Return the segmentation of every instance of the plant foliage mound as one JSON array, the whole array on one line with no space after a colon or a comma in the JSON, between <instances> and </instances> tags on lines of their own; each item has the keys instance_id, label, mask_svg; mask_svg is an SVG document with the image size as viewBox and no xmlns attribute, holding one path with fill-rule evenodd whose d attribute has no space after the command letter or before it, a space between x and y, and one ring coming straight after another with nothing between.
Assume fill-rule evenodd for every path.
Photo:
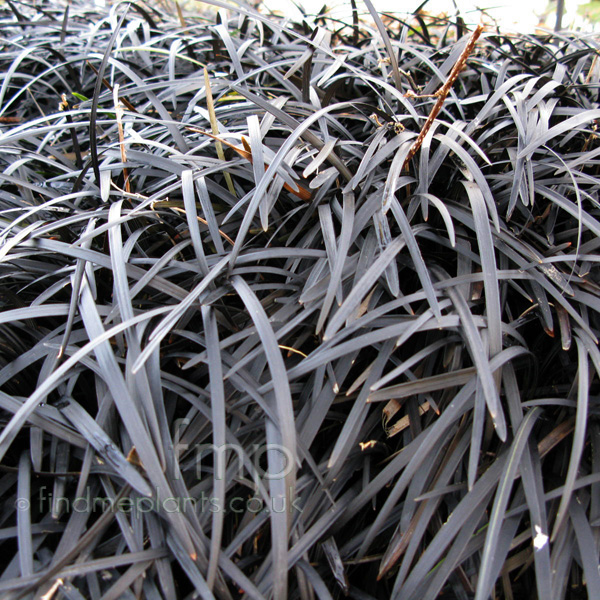
<instances>
[{"instance_id":1,"label":"plant foliage mound","mask_svg":"<svg viewBox=\"0 0 600 600\"><path fill-rule=\"evenodd\" d=\"M597 597L600 512L599 350L600 142L598 137L600 64L597 39L571 34L511 38L491 26L472 34L459 18L437 20L418 14L404 21L370 11L346 25L321 14L297 24L213 0L219 11L210 18L167 20L147 5L125 2L102 11L80 1L62 5L11 1L1 6L0 103L0 387L2 598L329 599L540 598Z\"/></svg>"}]
</instances>

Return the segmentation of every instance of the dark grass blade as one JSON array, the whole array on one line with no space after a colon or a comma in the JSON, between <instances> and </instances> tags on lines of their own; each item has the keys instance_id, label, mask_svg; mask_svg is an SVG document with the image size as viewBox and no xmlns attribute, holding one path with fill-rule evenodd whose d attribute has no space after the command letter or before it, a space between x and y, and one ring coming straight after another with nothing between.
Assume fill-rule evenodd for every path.
<instances>
[{"instance_id":1,"label":"dark grass blade","mask_svg":"<svg viewBox=\"0 0 600 600\"><path fill-rule=\"evenodd\" d=\"M589 368L588 355L584 344L576 337L578 356L577 387L577 409L573 443L571 451L564 489L552 531L551 540L555 539L566 517L574 484L577 474L585 440L586 427L589 397Z\"/></svg>"},{"instance_id":2,"label":"dark grass blade","mask_svg":"<svg viewBox=\"0 0 600 600\"><path fill-rule=\"evenodd\" d=\"M104 84L103 80L107 65L113 48L127 15L130 6L129 3L121 16L109 40L97 73L96 81L92 97L92 104L90 112L89 131L89 141L91 165L93 170L98 188L101 188L101 178L99 166L99 158L97 146L97 123L98 107L102 88Z\"/></svg>"},{"instance_id":3,"label":"dark grass blade","mask_svg":"<svg viewBox=\"0 0 600 600\"><path fill-rule=\"evenodd\" d=\"M206 306L202 310L203 321L206 333L207 355L210 375L211 407L213 427L213 444L218 448L224 447L226 440L226 410L221 357L219 351L219 342L216 317L210 307ZM223 511L218 511L213 514L211 530L211 539L210 560L207 575L207 586L212 589L216 577L218 565L218 558L222 542L224 515ZM224 505L226 484L224 470L224 465L217 464L213 495L220 505Z\"/></svg>"},{"instance_id":4,"label":"dark grass blade","mask_svg":"<svg viewBox=\"0 0 600 600\"><path fill-rule=\"evenodd\" d=\"M146 481L120 451L114 443L81 406L72 399L65 399L60 406L61 411L90 443L93 448L98 452L107 463L135 489L140 493L148 497L152 496L152 490Z\"/></svg>"},{"instance_id":5,"label":"dark grass blade","mask_svg":"<svg viewBox=\"0 0 600 600\"><path fill-rule=\"evenodd\" d=\"M496 559L498 537L504 518L505 512L520 460L535 422L541 413L540 407L535 407L526 415L517 431L502 474L500 478L488 527L480 571L477 583L476 600L480 600L489 596L493 582L490 572L492 568L492 561Z\"/></svg>"}]
</instances>

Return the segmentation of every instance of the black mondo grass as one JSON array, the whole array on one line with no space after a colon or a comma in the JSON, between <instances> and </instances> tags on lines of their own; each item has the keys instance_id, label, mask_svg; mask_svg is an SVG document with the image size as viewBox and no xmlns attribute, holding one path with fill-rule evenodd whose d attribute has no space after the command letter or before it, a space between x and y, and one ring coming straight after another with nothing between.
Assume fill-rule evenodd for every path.
<instances>
[{"instance_id":1,"label":"black mondo grass","mask_svg":"<svg viewBox=\"0 0 600 600\"><path fill-rule=\"evenodd\" d=\"M297 25L238 3L211 0L209 16L170 18L141 2L122 2L103 10L75 0L67 5L10 0L0 7L2 37L0 99L0 382L1 598L297 599L574 598L598 596L600 520L600 349L600 195L600 66L598 38L568 32L515 38L488 25L473 38L461 19L378 15L369 1L348 25L320 12Z\"/></svg>"}]
</instances>

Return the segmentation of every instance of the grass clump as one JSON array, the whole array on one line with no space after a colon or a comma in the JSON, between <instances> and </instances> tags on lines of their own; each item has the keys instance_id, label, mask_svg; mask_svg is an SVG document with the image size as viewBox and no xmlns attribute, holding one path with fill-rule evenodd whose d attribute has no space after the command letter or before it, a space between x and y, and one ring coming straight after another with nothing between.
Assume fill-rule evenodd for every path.
<instances>
[{"instance_id":1,"label":"grass clump","mask_svg":"<svg viewBox=\"0 0 600 600\"><path fill-rule=\"evenodd\" d=\"M296 25L216 0L217 18L170 22L142 3L122 3L104 11L76 1L67 7L9 2L0 15L2 35L0 106L1 224L0 404L4 425L0 438L2 506L0 532L5 555L0 588L3 597L126 598L403 598L571 597L600 589L597 540L600 521L598 442L599 309L598 50L595 39L569 34L512 37L489 27L476 41L460 20L380 18L367 1L372 22L337 23L323 14ZM456 80L437 94L452 73Z\"/></svg>"}]
</instances>

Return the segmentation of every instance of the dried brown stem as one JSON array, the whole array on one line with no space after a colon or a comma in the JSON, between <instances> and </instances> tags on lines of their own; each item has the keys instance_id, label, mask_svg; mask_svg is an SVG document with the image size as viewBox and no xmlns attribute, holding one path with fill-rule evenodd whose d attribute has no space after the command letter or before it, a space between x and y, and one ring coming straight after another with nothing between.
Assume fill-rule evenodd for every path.
<instances>
[{"instance_id":1,"label":"dried brown stem","mask_svg":"<svg viewBox=\"0 0 600 600\"><path fill-rule=\"evenodd\" d=\"M412 147L410 149L402 168L407 169L410 161L415 155L421 146L425 137L442 108L446 98L450 91L455 81L462 70L476 43L484 28L483 24L479 24L472 34L461 54L454 65L446 81L435 94L438 98Z\"/></svg>"}]
</instances>

